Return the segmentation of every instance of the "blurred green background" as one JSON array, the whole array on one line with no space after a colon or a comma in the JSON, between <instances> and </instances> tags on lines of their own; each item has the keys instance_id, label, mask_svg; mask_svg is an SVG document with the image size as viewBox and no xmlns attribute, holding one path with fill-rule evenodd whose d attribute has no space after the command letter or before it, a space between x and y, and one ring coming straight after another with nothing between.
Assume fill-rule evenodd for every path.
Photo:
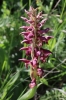
<instances>
[{"instance_id":1,"label":"blurred green background","mask_svg":"<svg viewBox=\"0 0 66 100\"><path fill-rule=\"evenodd\" d=\"M54 38L49 41L47 45L44 46L44 48L46 48L52 51L52 55L49 57L45 63L41 65L44 69L45 73L44 80L42 77L41 81L42 85L37 89L37 95L36 100L66 100L66 94L65 96L66 86L66 0L0 0L0 100L17 100L21 94L22 94L29 89L28 85L30 81L29 73L28 72L25 67L24 63L22 63L17 59L24 58L25 56L25 52L23 51L19 51L19 49L24 45L20 43L23 39L23 37L18 34L22 31L24 31L19 28L27 24L19 17L23 16L27 16L24 11L24 9L28 10L30 6L33 6L35 9L36 7L38 8L38 12L41 11L45 14L45 16L44 18L48 17L48 19L46 23L43 27L44 28L48 27L51 28L51 32L47 33L50 35L54 37ZM35 100L35 98L30 99L33 100Z\"/></svg>"}]
</instances>

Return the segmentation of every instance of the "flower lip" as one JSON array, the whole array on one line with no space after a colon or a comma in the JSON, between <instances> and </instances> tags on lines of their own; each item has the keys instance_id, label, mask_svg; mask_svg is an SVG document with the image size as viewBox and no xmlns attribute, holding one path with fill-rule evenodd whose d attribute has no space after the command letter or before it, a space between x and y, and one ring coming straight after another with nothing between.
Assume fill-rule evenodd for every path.
<instances>
[{"instance_id":1,"label":"flower lip","mask_svg":"<svg viewBox=\"0 0 66 100\"><path fill-rule=\"evenodd\" d=\"M41 51L43 55L45 58L51 54L52 52L46 49L41 48Z\"/></svg>"},{"instance_id":2,"label":"flower lip","mask_svg":"<svg viewBox=\"0 0 66 100\"><path fill-rule=\"evenodd\" d=\"M52 38L55 38L52 36L47 36L45 37L47 41Z\"/></svg>"},{"instance_id":3,"label":"flower lip","mask_svg":"<svg viewBox=\"0 0 66 100\"><path fill-rule=\"evenodd\" d=\"M45 34L46 33L51 29L47 28L43 30L38 30L39 35L40 34Z\"/></svg>"},{"instance_id":4,"label":"flower lip","mask_svg":"<svg viewBox=\"0 0 66 100\"><path fill-rule=\"evenodd\" d=\"M43 42L48 43L48 41L52 38L54 37L52 36L38 36L38 39Z\"/></svg>"}]
</instances>

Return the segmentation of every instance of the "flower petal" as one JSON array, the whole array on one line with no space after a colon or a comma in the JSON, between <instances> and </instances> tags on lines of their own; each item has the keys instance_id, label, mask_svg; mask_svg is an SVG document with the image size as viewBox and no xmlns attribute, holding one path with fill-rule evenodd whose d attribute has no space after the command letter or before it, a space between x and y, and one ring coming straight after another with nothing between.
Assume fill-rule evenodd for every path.
<instances>
[{"instance_id":1,"label":"flower petal","mask_svg":"<svg viewBox=\"0 0 66 100\"><path fill-rule=\"evenodd\" d=\"M23 47L21 48L19 49L21 50L28 50L29 47Z\"/></svg>"},{"instance_id":2,"label":"flower petal","mask_svg":"<svg viewBox=\"0 0 66 100\"><path fill-rule=\"evenodd\" d=\"M20 17L25 21L28 21L28 19L24 17Z\"/></svg>"},{"instance_id":3,"label":"flower petal","mask_svg":"<svg viewBox=\"0 0 66 100\"><path fill-rule=\"evenodd\" d=\"M29 40L24 40L20 43L24 43L29 44L33 41L31 39Z\"/></svg>"},{"instance_id":4,"label":"flower petal","mask_svg":"<svg viewBox=\"0 0 66 100\"><path fill-rule=\"evenodd\" d=\"M18 59L21 61L25 63L29 63L31 61L23 58L22 59Z\"/></svg>"}]
</instances>

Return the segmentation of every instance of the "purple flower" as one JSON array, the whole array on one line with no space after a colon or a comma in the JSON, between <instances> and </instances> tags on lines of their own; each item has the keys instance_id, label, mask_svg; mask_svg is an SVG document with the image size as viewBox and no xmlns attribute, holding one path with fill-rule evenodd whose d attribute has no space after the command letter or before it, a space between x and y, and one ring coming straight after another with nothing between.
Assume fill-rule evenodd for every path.
<instances>
[{"instance_id":1,"label":"purple flower","mask_svg":"<svg viewBox=\"0 0 66 100\"><path fill-rule=\"evenodd\" d=\"M39 77L42 77L44 73L43 69L41 68L37 68L37 73Z\"/></svg>"},{"instance_id":2,"label":"purple flower","mask_svg":"<svg viewBox=\"0 0 66 100\"><path fill-rule=\"evenodd\" d=\"M48 19L47 18L43 19L43 15L42 12L39 12L37 15L37 9L35 9L32 7L30 7L29 11L26 11L25 9L25 11L28 16L28 18L22 17L21 17L27 24L28 22L28 26L21 26L20 28L24 29L24 32L19 33L24 37L24 40L20 43L26 43L27 45L27 47L23 47L19 50L24 50L26 53L27 58L30 58L30 60L24 58L22 59L18 59L25 63L26 68L28 68L28 64L29 66L29 67L32 72L31 76L31 80L32 80L30 84L29 83L30 88L32 88L37 85L36 81L38 76L39 77L41 78L43 76L44 72L42 68L39 68L40 64L40 62L42 63L46 61L47 58L52 52L46 49L43 49L42 47L44 42L46 45L50 39L54 37L50 36L45 36L45 34L49 32L50 28L41 29L44 24L45 24Z\"/></svg>"},{"instance_id":3,"label":"purple flower","mask_svg":"<svg viewBox=\"0 0 66 100\"><path fill-rule=\"evenodd\" d=\"M32 79L31 83L29 85L30 88L32 88L36 86L36 79Z\"/></svg>"},{"instance_id":4,"label":"purple flower","mask_svg":"<svg viewBox=\"0 0 66 100\"><path fill-rule=\"evenodd\" d=\"M31 63L33 69L36 68L37 68L38 62L37 64L37 59L35 58L29 62Z\"/></svg>"}]
</instances>

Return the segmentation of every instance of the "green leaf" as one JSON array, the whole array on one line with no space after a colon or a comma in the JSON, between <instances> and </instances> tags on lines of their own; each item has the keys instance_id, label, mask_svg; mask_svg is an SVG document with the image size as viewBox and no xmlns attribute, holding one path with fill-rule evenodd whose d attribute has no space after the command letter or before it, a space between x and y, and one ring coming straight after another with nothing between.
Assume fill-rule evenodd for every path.
<instances>
[{"instance_id":1,"label":"green leaf","mask_svg":"<svg viewBox=\"0 0 66 100\"><path fill-rule=\"evenodd\" d=\"M41 78L40 81L42 83L48 86L49 85L47 80L45 78Z\"/></svg>"},{"instance_id":2,"label":"green leaf","mask_svg":"<svg viewBox=\"0 0 66 100\"><path fill-rule=\"evenodd\" d=\"M48 45L49 49L52 51L54 49L56 42L56 38L49 40Z\"/></svg>"},{"instance_id":3,"label":"green leaf","mask_svg":"<svg viewBox=\"0 0 66 100\"><path fill-rule=\"evenodd\" d=\"M37 87L35 85L35 87L30 89L23 95L16 100L29 100L30 99L35 95Z\"/></svg>"}]
</instances>

